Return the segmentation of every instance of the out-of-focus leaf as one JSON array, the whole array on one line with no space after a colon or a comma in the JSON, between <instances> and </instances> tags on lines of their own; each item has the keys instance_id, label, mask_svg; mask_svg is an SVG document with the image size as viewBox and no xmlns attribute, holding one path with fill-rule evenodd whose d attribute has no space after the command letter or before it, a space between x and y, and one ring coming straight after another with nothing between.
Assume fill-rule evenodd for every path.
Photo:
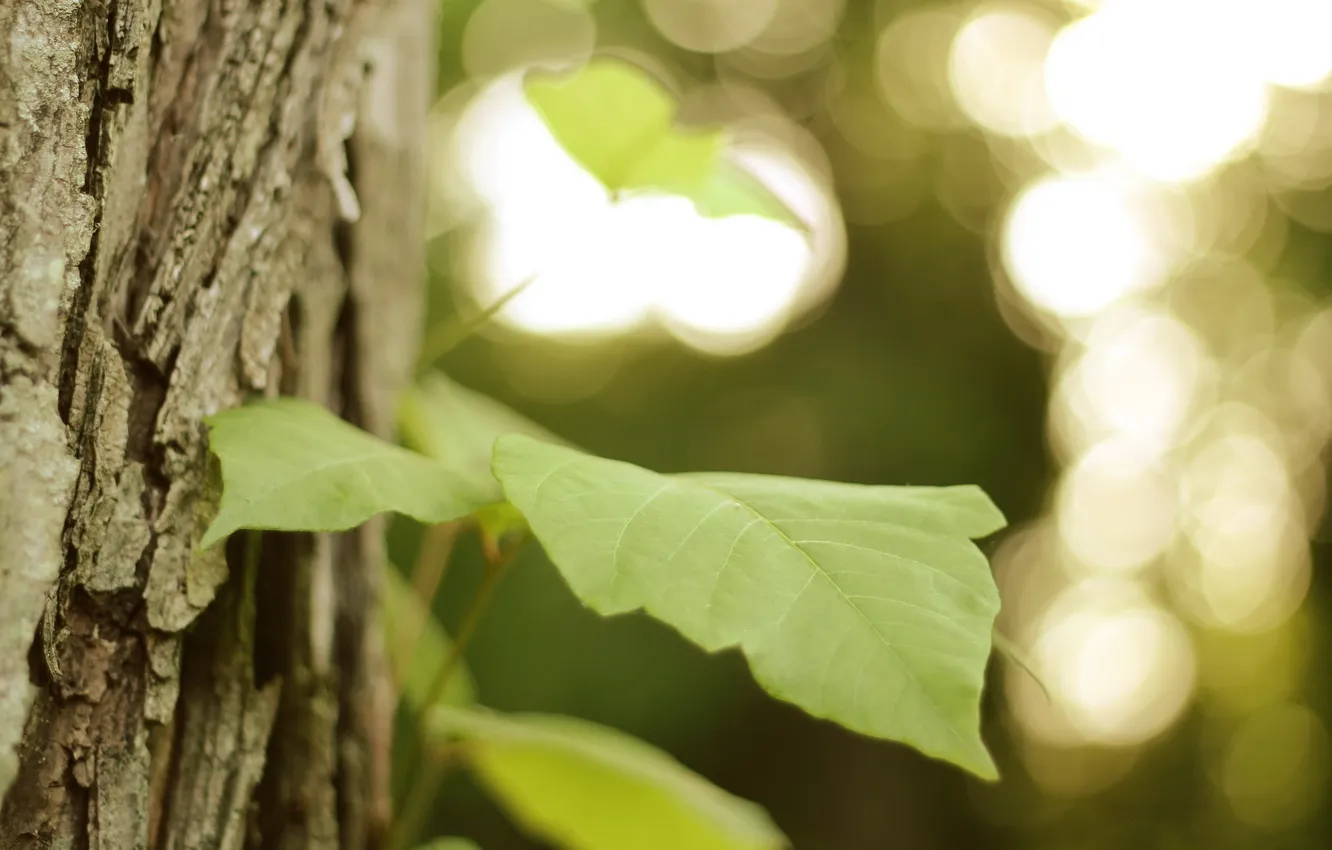
<instances>
[{"instance_id":1,"label":"out-of-focus leaf","mask_svg":"<svg viewBox=\"0 0 1332 850\"><path fill-rule=\"evenodd\" d=\"M753 215L779 222L799 230L807 230L808 225L797 217L766 185L742 167L732 162L722 161L705 182L690 192L689 197L701 215L713 218L722 218L739 215Z\"/></svg>"},{"instance_id":2,"label":"out-of-focus leaf","mask_svg":"<svg viewBox=\"0 0 1332 850\"><path fill-rule=\"evenodd\" d=\"M998 773L979 735L979 703L999 597L986 559L969 539L988 535L1005 525L1001 514L980 489L865 486L758 475L714 473L669 476L515 435L496 442L494 469L511 503L526 515L531 528L576 594L593 609L607 616L642 608L710 651L736 646L744 652L758 682L773 695L864 734L901 741L992 780Z\"/></svg>"},{"instance_id":3,"label":"out-of-focus leaf","mask_svg":"<svg viewBox=\"0 0 1332 850\"><path fill-rule=\"evenodd\" d=\"M722 130L676 126L674 120L678 105L669 91L643 70L623 60L599 57L567 75L532 74L525 83L526 96L564 150L614 194L639 191L673 194L689 198L702 216L719 217L742 214L759 215L803 229L799 219L761 182L723 157L727 137Z\"/></svg>"},{"instance_id":4,"label":"out-of-focus leaf","mask_svg":"<svg viewBox=\"0 0 1332 850\"><path fill-rule=\"evenodd\" d=\"M417 850L480 850L480 846L470 839L458 837L446 837L436 839L418 847Z\"/></svg>"},{"instance_id":5,"label":"out-of-focus leaf","mask_svg":"<svg viewBox=\"0 0 1332 850\"><path fill-rule=\"evenodd\" d=\"M569 75L533 74L526 82L526 96L565 151L612 191L652 189L681 193L701 184L716 166L725 140L720 130L684 131L672 126L677 105L668 91L642 70L622 60L598 57Z\"/></svg>"},{"instance_id":6,"label":"out-of-focus leaf","mask_svg":"<svg viewBox=\"0 0 1332 850\"><path fill-rule=\"evenodd\" d=\"M207 416L210 449L220 460L223 482L220 511L199 545L205 548L241 528L296 531L334 531L352 528L381 513L395 511L431 525L465 516L488 501L472 484L440 462L379 439L345 422L314 402L282 397Z\"/></svg>"},{"instance_id":7,"label":"out-of-focus leaf","mask_svg":"<svg viewBox=\"0 0 1332 850\"><path fill-rule=\"evenodd\" d=\"M452 650L452 641L418 595L397 569L390 566L385 572L383 604L387 644L390 662L404 699L413 711L419 713L428 707L426 703L436 678ZM465 664L460 663L451 675L437 704L453 706L467 705L475 702L475 684Z\"/></svg>"},{"instance_id":8,"label":"out-of-focus leaf","mask_svg":"<svg viewBox=\"0 0 1332 850\"><path fill-rule=\"evenodd\" d=\"M525 516L508 502L497 502L479 509L473 517L484 538L496 543L509 534L526 531L527 525Z\"/></svg>"},{"instance_id":9,"label":"out-of-focus leaf","mask_svg":"<svg viewBox=\"0 0 1332 850\"><path fill-rule=\"evenodd\" d=\"M442 373L435 372L426 376L405 393L399 409L399 428L407 446L440 462L454 474L462 478L473 491L490 503L503 501L503 494L490 469L493 444L498 437L511 433L525 434L549 442L563 444L562 440L544 428L487 396L456 383Z\"/></svg>"},{"instance_id":10,"label":"out-of-focus leaf","mask_svg":"<svg viewBox=\"0 0 1332 850\"><path fill-rule=\"evenodd\" d=\"M482 710L439 709L431 714L431 727L441 735L464 741L469 763L495 797L521 826L540 838L571 850L770 850L786 846L786 841L761 808L715 787L661 751L622 732L577 719L543 715L504 715Z\"/></svg>"}]
</instances>

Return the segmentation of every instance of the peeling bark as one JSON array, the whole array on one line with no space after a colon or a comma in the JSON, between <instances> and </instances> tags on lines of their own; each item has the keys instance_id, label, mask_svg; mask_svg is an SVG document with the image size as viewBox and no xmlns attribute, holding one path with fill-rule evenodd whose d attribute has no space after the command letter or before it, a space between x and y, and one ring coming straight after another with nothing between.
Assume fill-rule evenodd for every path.
<instances>
[{"instance_id":1,"label":"peeling bark","mask_svg":"<svg viewBox=\"0 0 1332 850\"><path fill-rule=\"evenodd\" d=\"M342 535L267 535L250 551L240 539L202 554L194 549L216 506L217 489L200 418L257 393L311 397L381 435L391 431L393 397L409 376L420 309L422 148L433 55L432 0L190 0L19 0L0 4L0 797L0 848L372 848L381 846L388 817L388 741L391 707L374 604L383 552L376 527ZM357 130L346 145L361 218L348 225L315 153L327 133L316 107L348 79L360 97Z\"/></svg>"}]
</instances>

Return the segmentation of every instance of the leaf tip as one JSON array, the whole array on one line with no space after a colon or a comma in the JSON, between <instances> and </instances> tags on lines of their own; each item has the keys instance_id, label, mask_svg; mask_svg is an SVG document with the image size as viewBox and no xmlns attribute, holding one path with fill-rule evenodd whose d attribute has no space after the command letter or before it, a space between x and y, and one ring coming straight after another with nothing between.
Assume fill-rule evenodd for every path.
<instances>
[{"instance_id":1,"label":"leaf tip","mask_svg":"<svg viewBox=\"0 0 1332 850\"><path fill-rule=\"evenodd\" d=\"M198 551L202 552L210 548L230 535L236 529L231 529L214 522L206 531L196 547Z\"/></svg>"},{"instance_id":2,"label":"leaf tip","mask_svg":"<svg viewBox=\"0 0 1332 850\"><path fill-rule=\"evenodd\" d=\"M1000 782L1001 776L992 758L987 752L984 762L973 765L968 768L975 776L985 782L993 784Z\"/></svg>"}]
</instances>

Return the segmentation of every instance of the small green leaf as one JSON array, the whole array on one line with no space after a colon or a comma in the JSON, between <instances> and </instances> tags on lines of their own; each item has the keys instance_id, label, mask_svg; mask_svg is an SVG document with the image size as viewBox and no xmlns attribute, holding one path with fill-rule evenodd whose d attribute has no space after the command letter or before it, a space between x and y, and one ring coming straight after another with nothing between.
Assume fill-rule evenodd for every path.
<instances>
[{"instance_id":1,"label":"small green leaf","mask_svg":"<svg viewBox=\"0 0 1332 850\"><path fill-rule=\"evenodd\" d=\"M711 652L736 645L744 652L759 683L773 695L863 734L902 741L992 780L998 773L979 735L979 702L999 598L986 559L969 539L988 535L1004 525L1003 516L977 487L940 488L865 486L767 476L717 473L668 476L515 435L496 442L494 472L576 594L592 608L607 616L642 608Z\"/></svg>"},{"instance_id":2,"label":"small green leaf","mask_svg":"<svg viewBox=\"0 0 1332 850\"><path fill-rule=\"evenodd\" d=\"M413 588L395 568L390 566L385 572L383 605L388 654L392 668L400 681L403 697L411 709L418 713L424 710L436 677L452 651L452 641ZM475 701L475 686L469 670L460 665L452 674L437 704L453 706L469 705Z\"/></svg>"},{"instance_id":3,"label":"small green leaf","mask_svg":"<svg viewBox=\"0 0 1332 850\"><path fill-rule=\"evenodd\" d=\"M724 158L726 135L720 128L684 128L673 123L678 105L669 91L641 69L617 58L599 57L568 75L532 74L525 83L526 97L561 146L614 195L636 191L661 192L690 198L701 215L714 217L753 213L804 229L798 218L761 182Z\"/></svg>"},{"instance_id":4,"label":"small green leaf","mask_svg":"<svg viewBox=\"0 0 1332 850\"><path fill-rule=\"evenodd\" d=\"M575 72L564 76L533 74L525 84L526 96L557 140L574 159L614 193L626 190L653 189L675 192L702 184L715 166L725 141L719 130L685 132L672 127L676 104L669 92L640 69L621 60L602 57L593 60Z\"/></svg>"},{"instance_id":5,"label":"small green leaf","mask_svg":"<svg viewBox=\"0 0 1332 850\"><path fill-rule=\"evenodd\" d=\"M439 461L463 479L471 489L488 502L500 502L504 497L490 470L493 446L496 438L509 433L525 434L548 442L563 443L558 437L509 408L485 395L462 386L438 371L426 376L405 394L399 409L399 429L407 446Z\"/></svg>"},{"instance_id":6,"label":"small green leaf","mask_svg":"<svg viewBox=\"0 0 1332 850\"><path fill-rule=\"evenodd\" d=\"M420 846L415 850L480 850L480 846L470 839L458 837L446 837L433 840L426 844Z\"/></svg>"},{"instance_id":7,"label":"small green leaf","mask_svg":"<svg viewBox=\"0 0 1332 850\"><path fill-rule=\"evenodd\" d=\"M714 218L742 215L752 215L772 220L803 231L808 229L808 225L794 214L766 185L738 164L723 161L702 185L696 188L688 195L701 215Z\"/></svg>"},{"instance_id":8,"label":"small green leaf","mask_svg":"<svg viewBox=\"0 0 1332 850\"><path fill-rule=\"evenodd\" d=\"M786 841L761 808L715 787L661 751L622 732L577 719L542 715L502 715L482 710L437 709L431 716L436 733L467 742L468 761L488 788L517 822L536 836L570 850L771 850L786 846Z\"/></svg>"},{"instance_id":9,"label":"small green leaf","mask_svg":"<svg viewBox=\"0 0 1332 850\"><path fill-rule=\"evenodd\" d=\"M487 501L471 484L439 462L378 439L340 419L314 403L292 398L280 398L221 412L204 420L210 426L209 445L221 463L223 488L220 510L200 544L203 549L241 528L296 531L334 531L352 528L380 513L395 511L431 525L465 516Z\"/></svg>"}]
</instances>

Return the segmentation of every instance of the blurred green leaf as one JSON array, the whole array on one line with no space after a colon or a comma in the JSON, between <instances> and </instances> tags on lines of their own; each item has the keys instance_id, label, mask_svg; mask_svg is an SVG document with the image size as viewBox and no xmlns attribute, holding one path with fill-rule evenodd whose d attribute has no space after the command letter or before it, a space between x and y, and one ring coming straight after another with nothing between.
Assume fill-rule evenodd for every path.
<instances>
[{"instance_id":1,"label":"blurred green leaf","mask_svg":"<svg viewBox=\"0 0 1332 850\"><path fill-rule=\"evenodd\" d=\"M413 711L418 713L424 710L436 678L449 656L453 644L441 625L433 616L425 603L397 569L391 566L385 572L384 595L383 599L387 646L391 666L400 685L403 697ZM475 685L469 670L461 663L450 677L438 704L455 706L472 704L475 700Z\"/></svg>"},{"instance_id":2,"label":"blurred green leaf","mask_svg":"<svg viewBox=\"0 0 1332 850\"><path fill-rule=\"evenodd\" d=\"M468 762L513 818L533 834L570 850L767 850L786 846L786 841L761 808L715 787L661 751L620 731L573 718L544 715L504 715L482 710L441 709L432 713L432 728L443 736L466 741Z\"/></svg>"},{"instance_id":3,"label":"blurred green leaf","mask_svg":"<svg viewBox=\"0 0 1332 850\"><path fill-rule=\"evenodd\" d=\"M759 215L798 227L804 226L765 185L723 157L727 136L719 129L685 128L674 125L677 102L667 90L643 70L622 60L603 57L594 59L572 74L555 77L547 74L529 76L525 86L527 97L556 139L572 157L614 193L637 190L658 191L690 198L702 216L717 217L744 214Z\"/></svg>"},{"instance_id":4,"label":"blurred green leaf","mask_svg":"<svg viewBox=\"0 0 1332 850\"><path fill-rule=\"evenodd\" d=\"M385 442L345 422L319 405L300 399L280 398L229 410L207 417L210 449L220 461L224 486L219 513L199 544L205 548L241 528L298 531L335 531L353 528L375 515L393 510L432 525L467 515L487 501L472 484L440 462Z\"/></svg>"},{"instance_id":5,"label":"blurred green leaf","mask_svg":"<svg viewBox=\"0 0 1332 850\"><path fill-rule=\"evenodd\" d=\"M496 438L509 433L519 433L556 443L564 442L549 431L489 397L456 383L442 373L435 372L426 376L406 392L399 409L399 428L407 446L439 461L465 480L469 487L488 502L500 502L504 494L490 471L493 446Z\"/></svg>"},{"instance_id":6,"label":"blurred green leaf","mask_svg":"<svg viewBox=\"0 0 1332 850\"><path fill-rule=\"evenodd\" d=\"M716 473L669 476L515 435L501 438L495 448L494 472L576 594L593 609L607 616L642 608L711 652L736 645L743 650L759 683L773 695L863 734L902 741L990 780L998 774L979 734L979 702L999 598L986 559L968 538L985 536L1004 526L1003 516L976 487L934 488L863 486L769 476Z\"/></svg>"},{"instance_id":7,"label":"blurred green leaf","mask_svg":"<svg viewBox=\"0 0 1332 850\"><path fill-rule=\"evenodd\" d=\"M720 131L681 131L672 126L676 103L667 90L640 69L619 59L596 58L572 74L556 77L544 74L530 76L525 85L527 98L568 153L613 192L636 189L657 189L676 193L700 185L714 169L725 141Z\"/></svg>"},{"instance_id":8,"label":"blurred green leaf","mask_svg":"<svg viewBox=\"0 0 1332 850\"><path fill-rule=\"evenodd\" d=\"M458 837L447 837L434 840L422 845L418 846L417 850L480 850L480 846L470 839Z\"/></svg>"},{"instance_id":9,"label":"blurred green leaf","mask_svg":"<svg viewBox=\"0 0 1332 850\"><path fill-rule=\"evenodd\" d=\"M479 509L473 517L484 538L497 543L507 535L527 531L526 517L512 505L506 502L497 502Z\"/></svg>"},{"instance_id":10,"label":"blurred green leaf","mask_svg":"<svg viewBox=\"0 0 1332 850\"><path fill-rule=\"evenodd\" d=\"M805 230L808 226L801 220L760 180L735 163L722 161L704 183L692 191L689 195L699 213L707 217L718 218L739 215L754 215L786 224L796 229Z\"/></svg>"}]
</instances>

